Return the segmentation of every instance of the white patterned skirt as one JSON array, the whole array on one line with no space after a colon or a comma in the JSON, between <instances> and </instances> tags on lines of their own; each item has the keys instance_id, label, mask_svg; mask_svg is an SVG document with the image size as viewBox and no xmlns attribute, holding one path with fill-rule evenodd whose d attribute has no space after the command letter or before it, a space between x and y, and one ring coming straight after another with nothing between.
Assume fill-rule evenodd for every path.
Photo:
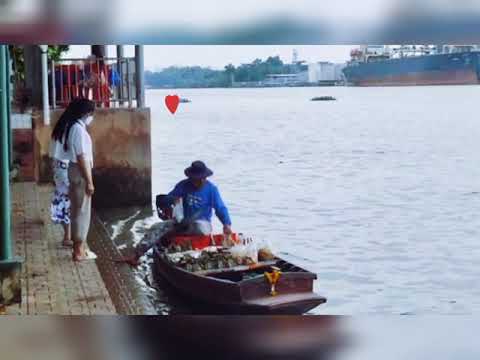
<instances>
[{"instance_id":1,"label":"white patterned skirt","mask_svg":"<svg viewBox=\"0 0 480 360\"><path fill-rule=\"evenodd\" d=\"M55 186L55 190L52 198L51 207L51 218L54 223L61 224L70 224L70 207L69 190L68 167L68 162L64 162L54 159L53 162L53 170Z\"/></svg>"}]
</instances>

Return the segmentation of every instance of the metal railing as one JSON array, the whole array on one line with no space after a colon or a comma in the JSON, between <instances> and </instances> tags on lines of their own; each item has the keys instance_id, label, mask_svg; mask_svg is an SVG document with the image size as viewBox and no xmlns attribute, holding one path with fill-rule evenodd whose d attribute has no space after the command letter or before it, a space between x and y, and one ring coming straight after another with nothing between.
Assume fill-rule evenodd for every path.
<instances>
[{"instance_id":1,"label":"metal railing","mask_svg":"<svg viewBox=\"0 0 480 360\"><path fill-rule=\"evenodd\" d=\"M136 102L136 87L135 58L123 57L125 58L104 58L62 59L59 61L51 61L50 68L50 89L51 103L53 108L64 107L74 98L81 97L89 99L95 102L97 106L106 108L126 106L133 107Z\"/></svg>"}]
</instances>

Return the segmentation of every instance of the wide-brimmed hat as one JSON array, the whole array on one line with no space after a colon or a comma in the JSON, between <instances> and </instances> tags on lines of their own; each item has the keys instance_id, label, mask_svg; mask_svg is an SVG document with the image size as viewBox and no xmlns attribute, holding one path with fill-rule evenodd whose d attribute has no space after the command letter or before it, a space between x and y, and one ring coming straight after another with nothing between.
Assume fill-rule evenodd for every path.
<instances>
[{"instance_id":1,"label":"wide-brimmed hat","mask_svg":"<svg viewBox=\"0 0 480 360\"><path fill-rule=\"evenodd\" d=\"M197 179L206 178L212 175L213 175L213 171L208 168L203 161L194 161L191 165L190 167L186 168L184 172L187 177L190 178Z\"/></svg>"}]
</instances>

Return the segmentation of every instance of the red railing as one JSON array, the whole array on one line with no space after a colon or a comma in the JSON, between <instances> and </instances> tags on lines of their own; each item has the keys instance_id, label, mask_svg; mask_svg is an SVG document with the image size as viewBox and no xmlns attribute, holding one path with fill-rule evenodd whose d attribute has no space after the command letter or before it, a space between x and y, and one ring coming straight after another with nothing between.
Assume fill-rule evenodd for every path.
<instances>
[{"instance_id":1,"label":"red railing","mask_svg":"<svg viewBox=\"0 0 480 360\"><path fill-rule=\"evenodd\" d=\"M103 58L93 59L89 58L87 59L63 59L56 62L52 61L50 72L51 94L53 107L65 107L74 98L81 97L89 99L93 101L100 107L113 107L126 105L132 107L133 103L136 99L135 92L135 63L134 58Z\"/></svg>"}]
</instances>

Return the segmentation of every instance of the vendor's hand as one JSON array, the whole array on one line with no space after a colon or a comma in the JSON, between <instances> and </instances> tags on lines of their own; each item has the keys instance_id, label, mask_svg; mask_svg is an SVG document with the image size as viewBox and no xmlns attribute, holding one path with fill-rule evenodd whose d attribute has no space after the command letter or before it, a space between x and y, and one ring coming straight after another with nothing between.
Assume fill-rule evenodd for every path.
<instances>
[{"instance_id":1,"label":"vendor's hand","mask_svg":"<svg viewBox=\"0 0 480 360\"><path fill-rule=\"evenodd\" d=\"M230 225L224 225L223 229L223 233L226 235L228 235L232 234L232 230Z\"/></svg>"},{"instance_id":2,"label":"vendor's hand","mask_svg":"<svg viewBox=\"0 0 480 360\"><path fill-rule=\"evenodd\" d=\"M86 188L86 193L88 196L92 196L94 192L94 187L93 183L87 183Z\"/></svg>"}]
</instances>

